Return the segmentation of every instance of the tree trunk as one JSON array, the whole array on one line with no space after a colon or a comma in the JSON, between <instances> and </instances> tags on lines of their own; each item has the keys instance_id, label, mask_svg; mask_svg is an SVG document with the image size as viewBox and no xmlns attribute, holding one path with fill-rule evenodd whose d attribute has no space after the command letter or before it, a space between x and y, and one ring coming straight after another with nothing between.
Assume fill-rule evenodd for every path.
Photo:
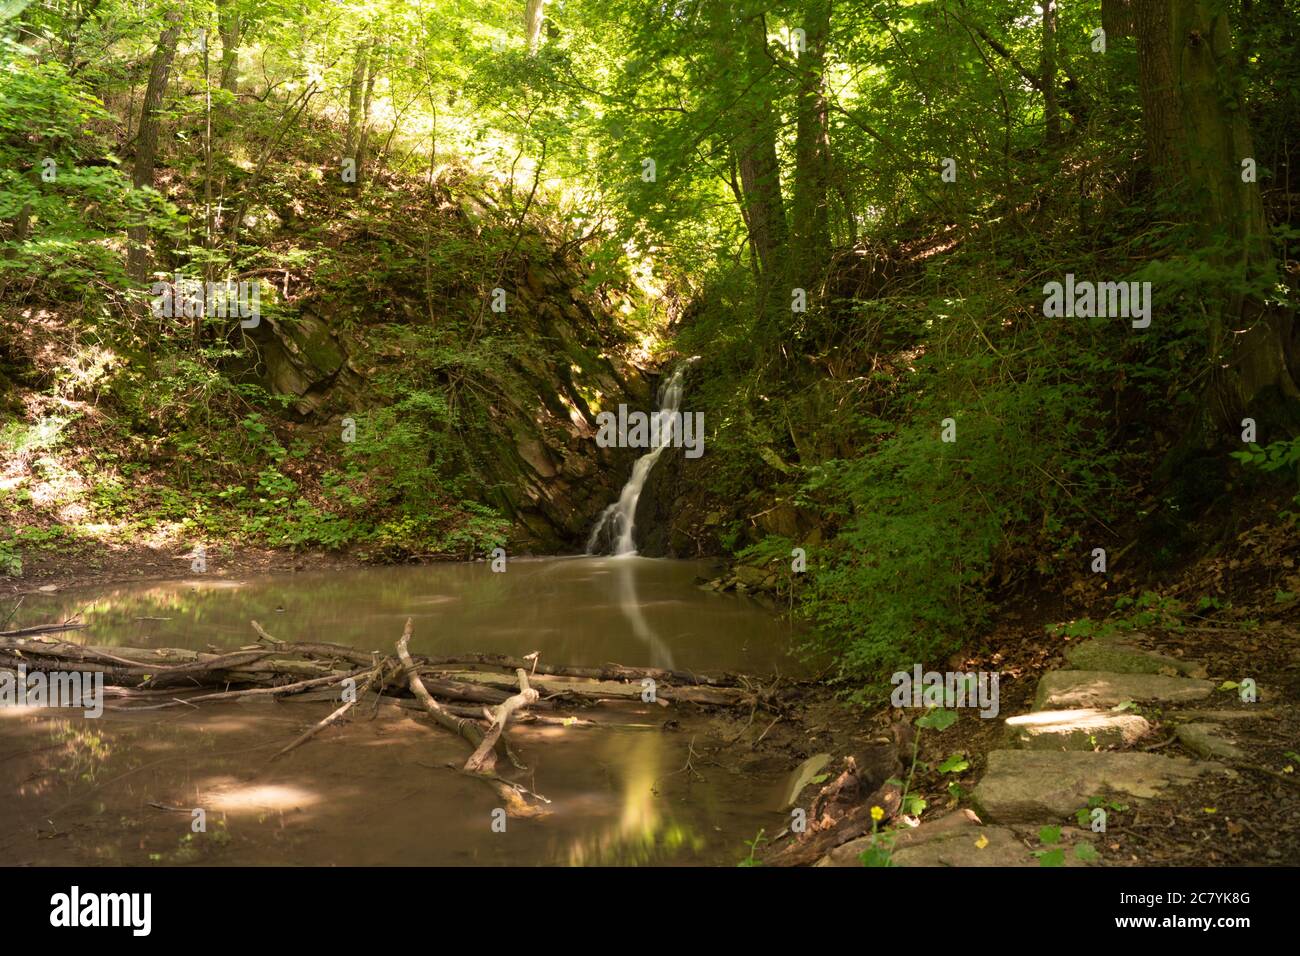
<instances>
[{"instance_id":1,"label":"tree trunk","mask_svg":"<svg viewBox=\"0 0 1300 956\"><path fill-rule=\"evenodd\" d=\"M527 51L530 56L536 53L539 46L541 29L544 17L544 0L527 0L524 15L524 22L527 47Z\"/></svg>"},{"instance_id":2,"label":"tree trunk","mask_svg":"<svg viewBox=\"0 0 1300 956\"><path fill-rule=\"evenodd\" d=\"M354 62L354 67L349 89L349 102L347 135L343 157L355 160L367 72L370 44L368 39L364 39L357 44Z\"/></svg>"},{"instance_id":3,"label":"tree trunk","mask_svg":"<svg viewBox=\"0 0 1300 956\"><path fill-rule=\"evenodd\" d=\"M796 140L796 163L792 215L792 235L791 246L795 284L809 289L819 280L830 258L830 247L827 194L830 177L830 154L828 113L824 76L825 53L830 23L830 0L810 0L805 18L806 47L799 55L801 81L798 106Z\"/></svg>"},{"instance_id":4,"label":"tree trunk","mask_svg":"<svg viewBox=\"0 0 1300 956\"><path fill-rule=\"evenodd\" d=\"M1056 39L1057 13L1055 0L1042 0L1042 27L1041 80L1044 102L1045 139L1050 146L1059 142L1061 137L1060 111L1058 104L1055 78L1056 70Z\"/></svg>"},{"instance_id":5,"label":"tree trunk","mask_svg":"<svg viewBox=\"0 0 1300 956\"><path fill-rule=\"evenodd\" d=\"M1139 72L1138 82L1149 162L1159 181L1177 190L1205 245L1227 242L1215 258L1241 283L1266 281L1276 270L1266 217L1257 183L1242 181L1242 160L1255 158L1246 111L1239 97L1237 62L1226 12L1208 0L1106 0L1102 18L1115 32L1131 31L1136 40ZM1211 306L1210 359L1215 370L1207 400L1207 426L1220 427L1259 405L1261 412L1283 400L1300 400L1291 369L1294 348L1291 316L1266 306L1259 298L1239 290L1222 294Z\"/></svg>"},{"instance_id":6,"label":"tree trunk","mask_svg":"<svg viewBox=\"0 0 1300 956\"><path fill-rule=\"evenodd\" d=\"M788 229L785 215L776 146L776 122L768 98L752 89L744 93L736 105L740 128L737 138L736 152L746 206L745 217L749 227L750 238L764 274L769 275L785 264L788 241ZM761 17L753 17L742 25L745 63L750 84L772 67L766 56L765 26Z\"/></svg>"},{"instance_id":7,"label":"tree trunk","mask_svg":"<svg viewBox=\"0 0 1300 956\"><path fill-rule=\"evenodd\" d=\"M360 129L356 157L356 177L354 188L359 190L361 186L370 134L371 105L376 78L379 68L379 60L372 47L368 61L368 73L360 113Z\"/></svg>"},{"instance_id":8,"label":"tree trunk","mask_svg":"<svg viewBox=\"0 0 1300 956\"><path fill-rule=\"evenodd\" d=\"M149 77L144 96L136 143L136 152L133 173L133 184L136 189L153 185L153 175L157 154L159 126L158 113L162 104L179 36L181 16L180 8L171 8L165 16L165 25L151 60ZM147 226L142 224L128 229L128 274L136 281L144 281L149 272L149 259L147 247Z\"/></svg>"},{"instance_id":9,"label":"tree trunk","mask_svg":"<svg viewBox=\"0 0 1300 956\"><path fill-rule=\"evenodd\" d=\"M219 82L220 88L233 94L238 92L238 52L241 40L242 24L238 12L231 7L232 0L217 0L218 30L222 45Z\"/></svg>"}]
</instances>

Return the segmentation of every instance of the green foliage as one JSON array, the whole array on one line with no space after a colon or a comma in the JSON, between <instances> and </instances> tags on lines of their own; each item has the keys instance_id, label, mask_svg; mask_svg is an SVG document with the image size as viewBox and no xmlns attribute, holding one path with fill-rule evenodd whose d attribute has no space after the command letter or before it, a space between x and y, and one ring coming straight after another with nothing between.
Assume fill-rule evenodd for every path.
<instances>
[{"instance_id":1,"label":"green foliage","mask_svg":"<svg viewBox=\"0 0 1300 956\"><path fill-rule=\"evenodd\" d=\"M0 538L0 573L13 576L21 576L23 572L23 562L15 540Z\"/></svg>"},{"instance_id":2,"label":"green foliage","mask_svg":"<svg viewBox=\"0 0 1300 956\"><path fill-rule=\"evenodd\" d=\"M764 835L765 830L761 828L756 835L753 840L743 841L746 846L750 848L747 856L737 864L740 867L756 867L762 865L761 861L756 859L755 854L762 843L767 842Z\"/></svg>"},{"instance_id":3,"label":"green foliage","mask_svg":"<svg viewBox=\"0 0 1300 956\"><path fill-rule=\"evenodd\" d=\"M1093 809L1102 808L1108 813L1112 811L1117 812L1124 812L1128 811L1128 805L1099 796L1089 797L1086 806L1075 811L1076 821L1079 827L1086 828L1091 826Z\"/></svg>"},{"instance_id":4,"label":"green foliage","mask_svg":"<svg viewBox=\"0 0 1300 956\"><path fill-rule=\"evenodd\" d=\"M1190 610L1180 599L1147 590L1135 597L1123 595L1116 598L1114 604L1115 613L1101 621L1086 617L1046 626L1048 636L1068 639L1111 636L1120 633L1153 629L1179 631L1187 629L1189 617L1203 618L1202 611L1230 610L1232 603L1207 595L1201 596ZM1239 621L1237 626L1251 626L1251 621Z\"/></svg>"},{"instance_id":5,"label":"green foliage","mask_svg":"<svg viewBox=\"0 0 1300 956\"><path fill-rule=\"evenodd\" d=\"M1035 377L1029 381L995 386L967 399L970 411L958 411L952 398L918 401L915 420L881 442L870 455L816 465L802 491L805 499L845 518L813 575L807 610L849 673L865 676L947 655L987 618L989 579L1000 564L1012 575L1035 569L1005 567L1033 550L1055 552L1065 549L1113 489L1095 464L1112 456L1101 444L1103 437L1080 425L1093 401L1087 390L1071 382ZM941 421L955 419L957 442L941 442Z\"/></svg>"},{"instance_id":6,"label":"green foliage","mask_svg":"<svg viewBox=\"0 0 1300 956\"><path fill-rule=\"evenodd\" d=\"M0 220L18 227L0 234L0 286L20 277L33 277L44 292L76 302L94 297L93 289L125 283L122 263L112 241L130 216L163 209L151 197L134 192L98 129L112 120L100 101L60 63L10 56L0 49ZM87 165L89 159L102 165Z\"/></svg>"},{"instance_id":7,"label":"green foliage","mask_svg":"<svg viewBox=\"0 0 1300 956\"><path fill-rule=\"evenodd\" d=\"M1290 440L1278 440L1264 447L1252 443L1246 450L1231 453L1232 457L1249 467L1268 473L1285 473L1293 470L1296 485L1300 487L1300 435ZM1300 522L1300 490L1293 499L1297 506L1297 511L1284 511L1281 517L1292 522Z\"/></svg>"}]
</instances>

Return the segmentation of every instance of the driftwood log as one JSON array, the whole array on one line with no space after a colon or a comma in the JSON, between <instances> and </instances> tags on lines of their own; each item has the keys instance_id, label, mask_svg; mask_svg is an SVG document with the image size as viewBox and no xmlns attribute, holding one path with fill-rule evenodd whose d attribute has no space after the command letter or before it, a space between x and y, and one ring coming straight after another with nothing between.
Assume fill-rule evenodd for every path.
<instances>
[{"instance_id":1,"label":"driftwood log","mask_svg":"<svg viewBox=\"0 0 1300 956\"><path fill-rule=\"evenodd\" d=\"M763 685L738 674L711 674L609 663L597 666L574 666L541 661L536 653L521 658L487 653L431 658L409 653L413 624L409 619L392 655L317 641L280 641L255 621L250 622L258 642L237 649L201 651L177 648L102 647L77 643L59 634L77 627L69 624L32 627L0 634L0 669L91 672L104 675L106 709L121 711L154 710L252 698L290 699L297 695L340 702L337 707L276 753L272 760L287 755L345 717L370 692L419 709L443 729L464 739L473 750L463 766L452 767L494 788L511 816L534 816L546 812L547 799L494 773L499 759L525 769L506 739L510 723L592 728L605 724L556 711L606 702L715 707L780 708L779 680Z\"/></svg>"},{"instance_id":2,"label":"driftwood log","mask_svg":"<svg viewBox=\"0 0 1300 956\"><path fill-rule=\"evenodd\" d=\"M903 794L900 785L905 761L911 759L914 742L913 729L909 724L898 722L891 725L889 734L872 740L864 749L843 759L843 770L817 792L806 813L807 829L801 834L791 833L789 841L774 849L764 862L774 866L810 866L839 845L883 829L899 815Z\"/></svg>"}]
</instances>

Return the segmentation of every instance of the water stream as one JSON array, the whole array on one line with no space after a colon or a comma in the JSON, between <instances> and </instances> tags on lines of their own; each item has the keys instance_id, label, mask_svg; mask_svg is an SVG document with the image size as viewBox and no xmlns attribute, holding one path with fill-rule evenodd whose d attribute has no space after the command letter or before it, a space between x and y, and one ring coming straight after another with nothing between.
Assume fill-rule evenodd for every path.
<instances>
[{"instance_id":1,"label":"water stream","mask_svg":"<svg viewBox=\"0 0 1300 956\"><path fill-rule=\"evenodd\" d=\"M630 478L622 489L618 499L602 511L587 541L586 554L596 554L608 541L615 556L628 556L636 554L634 531L636 510L645 484L653 468L666 448L671 447L674 430L678 425L678 415L684 390L684 378L688 369L699 357L695 356L679 364L666 382L661 385L657 397L659 407L651 433L659 438L658 442L635 462Z\"/></svg>"},{"instance_id":2,"label":"water stream","mask_svg":"<svg viewBox=\"0 0 1300 956\"><path fill-rule=\"evenodd\" d=\"M511 740L530 769L524 784L552 799L552 814L541 820L510 820L505 834L490 829L498 799L491 789L448 768L465 761L465 744L395 703L359 705L347 722L272 764L268 756L336 706L335 700L262 699L86 719L63 712L0 707L0 853L12 864L592 864L734 864L761 826L774 833L786 819L774 806L789 762L752 753L742 773L697 756L721 739L710 717L638 702L582 712L609 725L600 729L521 725L510 729ZM88 626L67 638L100 646L233 648L252 643L251 618L279 639L329 641L390 652L408 615L415 621L412 651L429 655L541 652L541 660L593 665L608 662L693 669L796 673L799 665L789 657L790 627L749 601L700 589L697 582L715 570L706 563L630 557L511 559L504 574L483 563L256 576L238 580L190 579L28 596L19 625L62 619L80 610ZM192 833L192 807L206 810L207 833Z\"/></svg>"}]
</instances>

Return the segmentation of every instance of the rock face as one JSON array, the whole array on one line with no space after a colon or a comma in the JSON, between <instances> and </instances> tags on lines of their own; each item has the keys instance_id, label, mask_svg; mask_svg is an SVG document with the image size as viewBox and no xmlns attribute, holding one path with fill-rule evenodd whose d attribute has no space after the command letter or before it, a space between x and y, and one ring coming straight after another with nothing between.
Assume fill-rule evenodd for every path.
<instances>
[{"instance_id":1,"label":"rock face","mask_svg":"<svg viewBox=\"0 0 1300 956\"><path fill-rule=\"evenodd\" d=\"M327 403L355 407L357 398L364 392L364 378L348 361L344 343L331 331L326 320L310 311L304 311L292 318L267 316L260 327L261 333L252 336L259 344L264 370L264 385L274 394L293 396L295 400L290 407L298 417L308 418Z\"/></svg>"},{"instance_id":2,"label":"rock face","mask_svg":"<svg viewBox=\"0 0 1300 956\"><path fill-rule=\"evenodd\" d=\"M1085 806L1091 797L1117 793L1133 799L1153 798L1170 786L1191 781L1201 774L1223 770L1214 764L1138 752L1103 752L1089 753L1018 750L1000 750L989 753L987 770L972 794L972 800L983 819L998 823L1025 823L1064 819Z\"/></svg>"},{"instance_id":3,"label":"rock face","mask_svg":"<svg viewBox=\"0 0 1300 956\"><path fill-rule=\"evenodd\" d=\"M463 493L495 508L513 523L510 550L553 553L580 550L599 512L617 496L636 456L635 450L597 447L596 413L623 403L634 409L653 410L651 377L624 357L628 345L612 316L612 304L584 291L583 267L553 257L522 262L501 283L507 290L508 312L486 318L484 338L501 339L499 366L487 386L460 389L461 417L474 420L457 429L463 460L447 466L468 480ZM246 333L256 346L257 361L248 373L273 393L290 397L289 411L301 422L321 425L383 405L378 379L411 376L433 391L453 389L466 378L453 366L433 370L415 365L422 355L408 353L399 330L415 326L429 341L430 323L420 289L418 268L412 265L387 292L390 300L385 316L344 322L331 313L344 308L320 295L303 297L291 314L279 307ZM462 304L462 316L473 314L473 302Z\"/></svg>"}]
</instances>

